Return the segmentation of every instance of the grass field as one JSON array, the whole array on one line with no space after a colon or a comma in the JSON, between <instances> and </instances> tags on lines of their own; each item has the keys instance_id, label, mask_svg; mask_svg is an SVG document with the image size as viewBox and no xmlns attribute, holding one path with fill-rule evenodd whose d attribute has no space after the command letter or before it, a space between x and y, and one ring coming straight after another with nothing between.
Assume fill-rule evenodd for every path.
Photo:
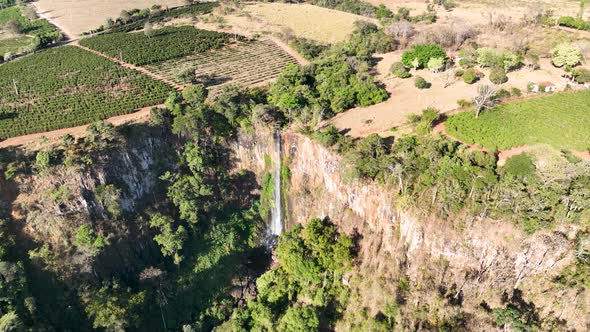
<instances>
[{"instance_id":1,"label":"grass field","mask_svg":"<svg viewBox=\"0 0 590 332\"><path fill-rule=\"evenodd\" d=\"M100 52L111 57L118 58L121 51L123 54L123 61L140 66L182 57L194 53L204 52L208 50L222 47L230 42L232 35L218 32L197 29L191 26L180 26L178 27L167 27L160 29L154 31L152 37L147 37L143 32L125 33L126 32L104 34L89 38L82 39L80 42L81 45Z\"/></svg>"},{"instance_id":2,"label":"grass field","mask_svg":"<svg viewBox=\"0 0 590 332\"><path fill-rule=\"evenodd\" d=\"M21 37L6 39L0 39L0 57L8 52L12 52L13 54L17 54L24 53L29 50L32 42L33 37L28 37Z\"/></svg>"},{"instance_id":3,"label":"grass field","mask_svg":"<svg viewBox=\"0 0 590 332\"><path fill-rule=\"evenodd\" d=\"M224 48L164 62L146 68L155 73L179 84L188 84L187 80L180 78L179 74L187 70L196 70L197 74L209 77L205 84L209 86L219 86L231 82L246 87L268 81L278 76L288 64L296 64L296 60L271 41L255 41L241 43Z\"/></svg>"},{"instance_id":4,"label":"grass field","mask_svg":"<svg viewBox=\"0 0 590 332\"><path fill-rule=\"evenodd\" d=\"M124 68L108 60L73 46L65 46L47 50L0 66L0 138L4 138L86 124L96 120L129 113L139 108L162 103L173 89L167 85L136 71Z\"/></svg>"},{"instance_id":5,"label":"grass field","mask_svg":"<svg viewBox=\"0 0 590 332\"><path fill-rule=\"evenodd\" d=\"M506 150L518 146L538 144L548 144L558 149L571 149L579 151L587 151L590 147L590 91L578 91L580 92L561 93L498 106L492 110L482 112L477 119L474 112L465 112L453 115L447 120L445 126L447 133L461 140L471 144L476 144L491 150Z\"/></svg>"},{"instance_id":6,"label":"grass field","mask_svg":"<svg viewBox=\"0 0 590 332\"><path fill-rule=\"evenodd\" d=\"M354 22L358 20L369 20L364 17L339 11L306 4L294 4L278 3L263 3L246 6L245 11L249 13L253 16L271 25L271 27L265 27L266 30L276 30L289 29L295 36L308 38L326 43L333 43L345 40L354 28Z\"/></svg>"}]
</instances>

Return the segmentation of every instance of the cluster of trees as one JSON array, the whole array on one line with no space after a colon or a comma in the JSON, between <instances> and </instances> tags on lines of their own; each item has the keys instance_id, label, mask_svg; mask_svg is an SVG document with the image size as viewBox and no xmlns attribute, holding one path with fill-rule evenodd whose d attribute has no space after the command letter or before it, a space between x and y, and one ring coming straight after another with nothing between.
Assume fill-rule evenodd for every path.
<instances>
[{"instance_id":1,"label":"cluster of trees","mask_svg":"<svg viewBox=\"0 0 590 332\"><path fill-rule=\"evenodd\" d=\"M268 99L269 103L284 112L287 119L304 123L314 122L355 106L366 106L381 102L387 98L387 92L375 83L374 78L369 74L371 56L374 52L394 49L395 43L391 38L384 38L384 33L373 24L360 22L349 41L337 44L326 50L311 65L303 67L291 65L280 75L270 89Z\"/></svg>"},{"instance_id":2,"label":"cluster of trees","mask_svg":"<svg viewBox=\"0 0 590 332\"><path fill-rule=\"evenodd\" d=\"M19 55L35 52L37 50L62 40L63 36L59 30L46 20L38 18L35 11L32 7L25 5L3 9L0 5L1 15L4 22L0 29L10 36L7 39L9 45L11 45L10 41L14 39L21 38L29 42L24 44L18 43L12 46L2 48L9 49L4 54L0 54L0 63L8 61Z\"/></svg>"},{"instance_id":3,"label":"cluster of trees","mask_svg":"<svg viewBox=\"0 0 590 332\"><path fill-rule=\"evenodd\" d=\"M519 55L507 50L484 47L465 47L458 52L458 56L460 57L459 64L464 68L471 68L476 65L486 68L500 68L505 71L509 71L517 69L523 64L523 56Z\"/></svg>"},{"instance_id":4,"label":"cluster of trees","mask_svg":"<svg viewBox=\"0 0 590 332\"><path fill-rule=\"evenodd\" d=\"M401 61L406 67L416 69L425 68L434 69L443 67L447 60L447 56L444 50L439 45L431 44L424 45L416 45L411 49L406 51L402 54Z\"/></svg>"},{"instance_id":5,"label":"cluster of trees","mask_svg":"<svg viewBox=\"0 0 590 332\"><path fill-rule=\"evenodd\" d=\"M341 233L326 219L312 219L303 227L299 225L281 235L275 252L278 264L257 279L257 297L249 300L246 305L235 310L230 320L218 328L219 331L317 331L333 328L336 319L346 307L348 290L344 283L345 273L352 268L353 242L351 238Z\"/></svg>"}]
</instances>

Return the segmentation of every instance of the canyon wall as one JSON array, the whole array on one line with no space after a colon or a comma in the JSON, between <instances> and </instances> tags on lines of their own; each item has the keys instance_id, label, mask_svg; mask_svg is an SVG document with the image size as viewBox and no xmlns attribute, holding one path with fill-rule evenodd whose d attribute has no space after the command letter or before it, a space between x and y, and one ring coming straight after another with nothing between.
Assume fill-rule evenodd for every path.
<instances>
[{"instance_id":1,"label":"canyon wall","mask_svg":"<svg viewBox=\"0 0 590 332\"><path fill-rule=\"evenodd\" d=\"M287 226L297 223L304 223L312 217L328 217L343 230L359 239L359 266L384 280L397 280L403 273L417 286L423 287L432 278L438 286L451 287L464 299L464 307L469 308L478 316L477 308L481 306L497 307L502 305L503 293L512 294L514 289L521 289L526 300L534 302L542 315L548 315L567 322L567 327L582 330L590 324L589 317L581 318L579 308L589 307L588 296L569 289L556 289L550 281L573 262L573 247L577 229L564 225L553 231L541 231L528 237L518 228L507 222L467 216L456 217L451 220L441 220L424 213L418 207L398 208L398 196L394 189L363 181L346 179L346 162L341 156L303 135L291 132L283 133L283 162L289 166L291 176L286 192ZM272 158L273 137L271 132L260 130L254 135L242 135L234 148L237 166L249 169L260 175L267 171L265 159ZM368 307L385 300L374 294L367 301ZM415 300L428 302L431 296L423 291L421 299L418 294Z\"/></svg>"}]
</instances>

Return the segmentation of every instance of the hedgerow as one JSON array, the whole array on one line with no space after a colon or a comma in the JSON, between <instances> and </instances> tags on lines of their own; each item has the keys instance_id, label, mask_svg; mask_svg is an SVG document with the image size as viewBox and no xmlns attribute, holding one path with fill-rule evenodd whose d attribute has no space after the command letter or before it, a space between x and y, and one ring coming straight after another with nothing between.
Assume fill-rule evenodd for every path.
<instances>
[{"instance_id":1,"label":"hedgerow","mask_svg":"<svg viewBox=\"0 0 590 332\"><path fill-rule=\"evenodd\" d=\"M173 8L166 10L161 10L154 14L153 10L147 17L132 17L130 22L126 24L123 24L119 21L115 22L118 24L108 31L110 32L129 32L143 29L145 23L153 23L151 24L159 23L165 20L175 18L192 15L196 15L209 13L216 7L220 5L216 2L205 2L203 3L196 3L191 5ZM101 26L95 32L99 32L105 30L105 27Z\"/></svg>"},{"instance_id":2,"label":"hedgerow","mask_svg":"<svg viewBox=\"0 0 590 332\"><path fill-rule=\"evenodd\" d=\"M161 82L152 79L136 71L124 68L108 60L73 46L66 46L49 50L0 66L0 138L4 138L81 125L112 116L129 113L139 108L162 103L173 89Z\"/></svg>"},{"instance_id":3,"label":"hedgerow","mask_svg":"<svg viewBox=\"0 0 590 332\"><path fill-rule=\"evenodd\" d=\"M81 45L100 52L109 56L119 58L122 52L123 61L137 65L144 65L151 64L184 56L195 53L200 53L212 49L220 48L229 43L233 35L217 32L197 29L191 26L181 26L177 27L166 27L161 29L155 30L153 36L147 37L143 32L127 33L113 33L100 35L93 37L80 40Z\"/></svg>"}]
</instances>

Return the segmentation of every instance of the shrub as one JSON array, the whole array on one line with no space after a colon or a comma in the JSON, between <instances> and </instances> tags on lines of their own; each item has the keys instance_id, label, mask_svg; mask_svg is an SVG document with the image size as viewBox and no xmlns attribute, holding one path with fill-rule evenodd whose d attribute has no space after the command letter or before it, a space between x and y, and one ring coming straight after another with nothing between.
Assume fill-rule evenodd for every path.
<instances>
[{"instance_id":1,"label":"shrub","mask_svg":"<svg viewBox=\"0 0 590 332\"><path fill-rule=\"evenodd\" d=\"M493 68L491 72L489 78L492 83L497 84L502 84L507 82L508 78L504 69L500 68Z\"/></svg>"},{"instance_id":2,"label":"shrub","mask_svg":"<svg viewBox=\"0 0 590 332\"><path fill-rule=\"evenodd\" d=\"M440 114L438 110L434 108L429 107L429 108L423 110L419 120L418 126L417 124L416 129L417 133L425 135L431 132L433 124L440 118Z\"/></svg>"},{"instance_id":3,"label":"shrub","mask_svg":"<svg viewBox=\"0 0 590 332\"><path fill-rule=\"evenodd\" d=\"M423 77L420 76L416 76L415 81L415 86L419 89L426 89L430 87L431 85L430 83L426 81Z\"/></svg>"},{"instance_id":4,"label":"shrub","mask_svg":"<svg viewBox=\"0 0 590 332\"><path fill-rule=\"evenodd\" d=\"M560 67L567 66L571 67L575 66L580 63L582 58L582 54L580 48L575 45L571 43L561 43L551 50L552 56L552 62L555 66Z\"/></svg>"},{"instance_id":5,"label":"shrub","mask_svg":"<svg viewBox=\"0 0 590 332\"><path fill-rule=\"evenodd\" d=\"M522 95L522 91L518 88L514 87L512 88L511 88L510 92L512 96L517 97L523 96Z\"/></svg>"},{"instance_id":6,"label":"shrub","mask_svg":"<svg viewBox=\"0 0 590 332\"><path fill-rule=\"evenodd\" d=\"M583 68L579 69L576 69L572 71L573 76L575 81L580 84L582 84L590 82L590 70Z\"/></svg>"},{"instance_id":7,"label":"shrub","mask_svg":"<svg viewBox=\"0 0 590 332\"><path fill-rule=\"evenodd\" d=\"M430 59L435 58L442 58L446 63L447 56L443 49L439 45L431 44L425 44L421 45L416 45L410 50L405 51L402 56L401 60L403 64L407 67L412 67L415 59L417 59L418 68L423 68L427 66Z\"/></svg>"},{"instance_id":8,"label":"shrub","mask_svg":"<svg viewBox=\"0 0 590 332\"><path fill-rule=\"evenodd\" d=\"M560 17L557 21L558 26L563 26L572 28L580 30L589 30L590 28L590 24L582 19L576 18L569 16L563 16L565 17Z\"/></svg>"},{"instance_id":9,"label":"shrub","mask_svg":"<svg viewBox=\"0 0 590 332\"><path fill-rule=\"evenodd\" d=\"M478 79L478 77L474 69L467 69L463 74L462 78L465 83L470 84L471 84L475 83Z\"/></svg>"},{"instance_id":10,"label":"shrub","mask_svg":"<svg viewBox=\"0 0 590 332\"><path fill-rule=\"evenodd\" d=\"M509 91L505 89L501 89L496 92L495 97L497 99L502 99L509 98L511 95Z\"/></svg>"},{"instance_id":11,"label":"shrub","mask_svg":"<svg viewBox=\"0 0 590 332\"><path fill-rule=\"evenodd\" d=\"M445 59L440 57L436 57L430 59L427 64L428 69L432 71L433 72L438 72L444 69L445 61Z\"/></svg>"},{"instance_id":12,"label":"shrub","mask_svg":"<svg viewBox=\"0 0 590 332\"><path fill-rule=\"evenodd\" d=\"M311 61L319 56L323 52L329 48L327 45L324 45L312 40L304 38L296 38L289 43L291 47L292 47L300 54L306 59Z\"/></svg>"},{"instance_id":13,"label":"shrub","mask_svg":"<svg viewBox=\"0 0 590 332\"><path fill-rule=\"evenodd\" d=\"M409 78L411 75L408 70L406 66L401 62L397 62L393 63L390 70L394 77L401 78Z\"/></svg>"},{"instance_id":14,"label":"shrub","mask_svg":"<svg viewBox=\"0 0 590 332\"><path fill-rule=\"evenodd\" d=\"M96 250L103 248L107 243L105 239L101 236L97 236L89 225L83 225L78 228L76 236L76 241L78 246Z\"/></svg>"},{"instance_id":15,"label":"shrub","mask_svg":"<svg viewBox=\"0 0 590 332\"><path fill-rule=\"evenodd\" d=\"M535 166L532 158L528 153L523 153L507 159L503 169L504 173L517 177L521 178L532 177L535 175Z\"/></svg>"},{"instance_id":16,"label":"shrub","mask_svg":"<svg viewBox=\"0 0 590 332\"><path fill-rule=\"evenodd\" d=\"M475 48L469 47L467 47L460 50L457 55L460 57L459 64L461 67L465 68L469 68L474 67L477 63L477 52Z\"/></svg>"},{"instance_id":17,"label":"shrub","mask_svg":"<svg viewBox=\"0 0 590 332\"><path fill-rule=\"evenodd\" d=\"M458 106L462 108L465 108L473 106L473 102L465 99L461 99L457 101Z\"/></svg>"},{"instance_id":18,"label":"shrub","mask_svg":"<svg viewBox=\"0 0 590 332\"><path fill-rule=\"evenodd\" d=\"M38 171L42 172L48 169L50 165L50 155L48 152L44 151L41 151L37 152L36 157L35 167Z\"/></svg>"},{"instance_id":19,"label":"shrub","mask_svg":"<svg viewBox=\"0 0 590 332\"><path fill-rule=\"evenodd\" d=\"M505 71L513 70L517 68L521 65L523 60L522 57L509 51L496 49L492 48L484 47L476 50L477 58L477 64L483 67L488 67L493 68L495 67L504 68Z\"/></svg>"},{"instance_id":20,"label":"shrub","mask_svg":"<svg viewBox=\"0 0 590 332\"><path fill-rule=\"evenodd\" d=\"M465 71L460 69L459 69L455 71L454 76L457 78L462 77Z\"/></svg>"}]
</instances>

